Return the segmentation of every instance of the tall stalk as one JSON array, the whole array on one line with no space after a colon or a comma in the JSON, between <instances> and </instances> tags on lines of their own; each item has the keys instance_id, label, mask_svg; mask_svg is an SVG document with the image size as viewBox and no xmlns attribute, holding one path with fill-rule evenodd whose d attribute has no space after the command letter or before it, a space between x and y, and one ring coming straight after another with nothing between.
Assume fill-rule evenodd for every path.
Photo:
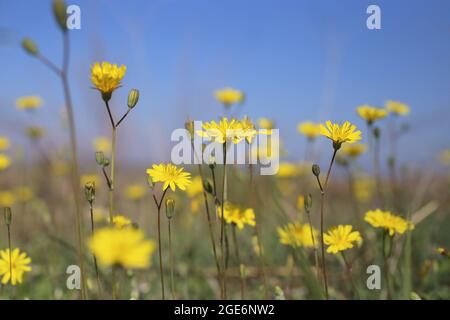
<instances>
[{"instance_id":1,"label":"tall stalk","mask_svg":"<svg viewBox=\"0 0 450 320\"><path fill-rule=\"evenodd\" d=\"M227 295L226 284L226 272L227 266L226 266L225 243L225 227L224 210L224 206L226 199L226 191L225 191L227 183L226 182L226 160L227 146L226 141L223 144L223 168L222 191L221 214L220 244L221 246L222 272L222 299L226 299Z\"/></svg>"}]
</instances>

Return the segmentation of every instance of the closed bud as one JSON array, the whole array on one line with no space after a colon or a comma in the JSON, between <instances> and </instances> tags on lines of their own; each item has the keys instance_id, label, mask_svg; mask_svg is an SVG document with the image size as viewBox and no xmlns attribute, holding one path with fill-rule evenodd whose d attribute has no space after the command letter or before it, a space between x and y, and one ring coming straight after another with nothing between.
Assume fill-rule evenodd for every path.
<instances>
[{"instance_id":1,"label":"closed bud","mask_svg":"<svg viewBox=\"0 0 450 320\"><path fill-rule=\"evenodd\" d=\"M188 132L192 140L194 137L194 121L189 119L185 123L185 128Z\"/></svg>"},{"instance_id":2,"label":"closed bud","mask_svg":"<svg viewBox=\"0 0 450 320\"><path fill-rule=\"evenodd\" d=\"M38 53L38 48L34 41L29 38L24 38L22 41L22 46L27 53L31 55L37 55Z\"/></svg>"},{"instance_id":3,"label":"closed bud","mask_svg":"<svg viewBox=\"0 0 450 320\"><path fill-rule=\"evenodd\" d=\"M175 209L175 202L172 198L168 198L165 203L166 215L168 219L171 219L173 217Z\"/></svg>"},{"instance_id":4,"label":"closed bud","mask_svg":"<svg viewBox=\"0 0 450 320\"><path fill-rule=\"evenodd\" d=\"M313 195L309 194L305 197L304 204L306 213L307 211L308 213L311 209L312 207L312 196Z\"/></svg>"},{"instance_id":5,"label":"closed bud","mask_svg":"<svg viewBox=\"0 0 450 320\"><path fill-rule=\"evenodd\" d=\"M139 90L135 89L131 89L128 95L128 100L127 105L128 103L128 108L130 109L134 108L137 104L139 99Z\"/></svg>"},{"instance_id":6,"label":"closed bud","mask_svg":"<svg viewBox=\"0 0 450 320\"><path fill-rule=\"evenodd\" d=\"M105 158L104 152L100 151L97 151L95 154L95 159L97 164L101 166L105 165L104 164Z\"/></svg>"},{"instance_id":7,"label":"closed bud","mask_svg":"<svg viewBox=\"0 0 450 320\"><path fill-rule=\"evenodd\" d=\"M211 170L215 169L216 163L215 157L211 156L210 156L208 161L210 169L213 169Z\"/></svg>"},{"instance_id":8,"label":"closed bud","mask_svg":"<svg viewBox=\"0 0 450 320\"><path fill-rule=\"evenodd\" d=\"M320 166L316 164L313 164L312 166L312 170L313 174L317 177L319 177L320 173Z\"/></svg>"},{"instance_id":9,"label":"closed bud","mask_svg":"<svg viewBox=\"0 0 450 320\"><path fill-rule=\"evenodd\" d=\"M103 167L108 167L110 163L109 159L105 157L103 163Z\"/></svg>"},{"instance_id":10,"label":"closed bud","mask_svg":"<svg viewBox=\"0 0 450 320\"><path fill-rule=\"evenodd\" d=\"M85 185L85 194L86 200L90 203L92 203L94 201L95 197L95 183L93 182L87 182Z\"/></svg>"},{"instance_id":11,"label":"closed bud","mask_svg":"<svg viewBox=\"0 0 450 320\"><path fill-rule=\"evenodd\" d=\"M67 17L66 6L64 0L54 0L53 3L53 11L55 19L62 31L67 31Z\"/></svg>"},{"instance_id":12,"label":"closed bud","mask_svg":"<svg viewBox=\"0 0 450 320\"><path fill-rule=\"evenodd\" d=\"M203 184L204 189L207 193L212 194L213 190L213 189L209 181L204 181Z\"/></svg>"},{"instance_id":13,"label":"closed bud","mask_svg":"<svg viewBox=\"0 0 450 320\"><path fill-rule=\"evenodd\" d=\"M12 212L10 207L5 207L4 210L4 217L5 223L8 227L11 224L12 220Z\"/></svg>"}]
</instances>

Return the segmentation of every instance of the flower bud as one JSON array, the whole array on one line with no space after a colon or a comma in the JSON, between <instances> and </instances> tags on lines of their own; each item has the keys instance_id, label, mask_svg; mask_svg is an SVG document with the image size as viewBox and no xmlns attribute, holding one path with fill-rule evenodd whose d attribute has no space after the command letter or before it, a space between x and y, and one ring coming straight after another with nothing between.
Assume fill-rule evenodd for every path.
<instances>
[{"instance_id":1,"label":"flower bud","mask_svg":"<svg viewBox=\"0 0 450 320\"><path fill-rule=\"evenodd\" d=\"M53 11L55 19L62 31L67 31L67 17L66 6L64 0L54 0L53 3Z\"/></svg>"},{"instance_id":2,"label":"flower bud","mask_svg":"<svg viewBox=\"0 0 450 320\"><path fill-rule=\"evenodd\" d=\"M24 38L22 41L22 46L27 53L31 55L37 55L38 53L38 48L34 41L29 38Z\"/></svg>"},{"instance_id":3,"label":"flower bud","mask_svg":"<svg viewBox=\"0 0 450 320\"><path fill-rule=\"evenodd\" d=\"M175 209L175 202L172 198L168 198L165 203L166 215L168 219L171 219L173 216Z\"/></svg>"},{"instance_id":4,"label":"flower bud","mask_svg":"<svg viewBox=\"0 0 450 320\"><path fill-rule=\"evenodd\" d=\"M188 132L192 140L194 137L194 121L189 119L185 123L185 128Z\"/></svg>"},{"instance_id":5,"label":"flower bud","mask_svg":"<svg viewBox=\"0 0 450 320\"><path fill-rule=\"evenodd\" d=\"M130 109L134 108L137 104L139 99L139 90L135 89L131 89L128 95L128 108Z\"/></svg>"},{"instance_id":6,"label":"flower bud","mask_svg":"<svg viewBox=\"0 0 450 320\"><path fill-rule=\"evenodd\" d=\"M312 206L312 196L313 195L309 194L305 197L304 201L305 211L308 212L311 210Z\"/></svg>"},{"instance_id":7,"label":"flower bud","mask_svg":"<svg viewBox=\"0 0 450 320\"><path fill-rule=\"evenodd\" d=\"M208 160L209 165L210 169L214 170L216 165L216 162L215 157L211 156L210 156Z\"/></svg>"},{"instance_id":8,"label":"flower bud","mask_svg":"<svg viewBox=\"0 0 450 320\"><path fill-rule=\"evenodd\" d=\"M97 151L95 154L95 159L97 164L101 166L105 165L104 164L105 158L104 152L100 151Z\"/></svg>"},{"instance_id":9,"label":"flower bud","mask_svg":"<svg viewBox=\"0 0 450 320\"><path fill-rule=\"evenodd\" d=\"M12 212L10 207L5 207L4 210L4 217L5 223L8 227L11 224L12 220Z\"/></svg>"},{"instance_id":10,"label":"flower bud","mask_svg":"<svg viewBox=\"0 0 450 320\"><path fill-rule=\"evenodd\" d=\"M203 187L206 192L210 194L212 194L213 190L213 189L209 181L204 181L203 183Z\"/></svg>"},{"instance_id":11,"label":"flower bud","mask_svg":"<svg viewBox=\"0 0 450 320\"><path fill-rule=\"evenodd\" d=\"M320 173L320 166L316 164L313 164L312 169L313 174L317 177L319 177Z\"/></svg>"},{"instance_id":12,"label":"flower bud","mask_svg":"<svg viewBox=\"0 0 450 320\"><path fill-rule=\"evenodd\" d=\"M110 163L109 159L105 157L105 158L103 162L103 167L108 167Z\"/></svg>"},{"instance_id":13,"label":"flower bud","mask_svg":"<svg viewBox=\"0 0 450 320\"><path fill-rule=\"evenodd\" d=\"M92 203L94 201L95 197L95 183L93 182L87 182L85 185L85 194L86 200L90 203Z\"/></svg>"}]
</instances>

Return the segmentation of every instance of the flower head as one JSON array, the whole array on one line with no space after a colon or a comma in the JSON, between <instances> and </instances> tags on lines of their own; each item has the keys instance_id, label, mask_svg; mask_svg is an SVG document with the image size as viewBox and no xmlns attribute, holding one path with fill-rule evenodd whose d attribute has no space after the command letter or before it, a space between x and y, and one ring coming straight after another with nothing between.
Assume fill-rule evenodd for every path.
<instances>
[{"instance_id":1,"label":"flower head","mask_svg":"<svg viewBox=\"0 0 450 320\"><path fill-rule=\"evenodd\" d=\"M190 186L186 191L189 197L192 198L196 197L196 196L201 194L203 191L203 182L201 177L200 176L196 176L192 178L192 182Z\"/></svg>"},{"instance_id":2,"label":"flower head","mask_svg":"<svg viewBox=\"0 0 450 320\"><path fill-rule=\"evenodd\" d=\"M357 231L352 231L353 226L349 225L341 225L331 228L324 236L324 243L328 245L327 252L335 254L341 251L344 251L348 249L353 248L353 242L361 242L362 240L360 233Z\"/></svg>"},{"instance_id":3,"label":"flower head","mask_svg":"<svg viewBox=\"0 0 450 320\"><path fill-rule=\"evenodd\" d=\"M136 201L141 199L145 196L146 192L146 188L142 185L140 184L130 184L132 185L128 185L125 190L125 197L131 200Z\"/></svg>"},{"instance_id":4,"label":"flower head","mask_svg":"<svg viewBox=\"0 0 450 320\"><path fill-rule=\"evenodd\" d=\"M210 138L212 141L217 142L222 144L226 142L231 141L236 144L243 140L245 137L244 132L242 129L242 124L237 120L232 118L229 121L227 117L223 117L218 123L214 120L210 122L204 122L202 125L203 130L197 130L197 134L202 137Z\"/></svg>"},{"instance_id":5,"label":"flower head","mask_svg":"<svg viewBox=\"0 0 450 320\"><path fill-rule=\"evenodd\" d=\"M410 222L406 220L399 216L395 215L388 211L383 211L379 209L375 209L377 210L372 210L367 212L365 216L364 220L374 227L377 228L383 228L388 231L390 236L392 236L396 233L401 234L405 233L406 231L414 229L414 225Z\"/></svg>"},{"instance_id":6,"label":"flower head","mask_svg":"<svg viewBox=\"0 0 450 320\"><path fill-rule=\"evenodd\" d=\"M7 169L11 164L11 160L10 157L4 154L0 154L0 171Z\"/></svg>"},{"instance_id":7,"label":"flower head","mask_svg":"<svg viewBox=\"0 0 450 320\"><path fill-rule=\"evenodd\" d=\"M113 65L106 61L101 64L97 62L91 67L91 80L94 85L102 94L108 101L113 91L119 87L124 76L126 71L126 66L122 65L119 67L115 64Z\"/></svg>"},{"instance_id":8,"label":"flower head","mask_svg":"<svg viewBox=\"0 0 450 320\"><path fill-rule=\"evenodd\" d=\"M368 124L371 124L377 120L381 119L386 117L388 113L385 109L373 107L368 105L362 105L357 108L357 112L359 116L363 119L367 121Z\"/></svg>"},{"instance_id":9,"label":"flower head","mask_svg":"<svg viewBox=\"0 0 450 320\"><path fill-rule=\"evenodd\" d=\"M132 221L124 216L122 215L114 215L112 220L113 224L115 227L120 229L123 228L130 226L132 223Z\"/></svg>"},{"instance_id":10,"label":"flower head","mask_svg":"<svg viewBox=\"0 0 450 320\"><path fill-rule=\"evenodd\" d=\"M257 121L258 127L262 129L270 130L274 128L274 125L273 121L267 118L259 118Z\"/></svg>"},{"instance_id":11,"label":"flower head","mask_svg":"<svg viewBox=\"0 0 450 320\"><path fill-rule=\"evenodd\" d=\"M277 230L279 238L281 244L287 245L295 248L300 247L313 247L316 242L317 244L317 230L314 228L312 228L312 234L309 224L302 224L297 222L295 223L290 223L283 227L278 227Z\"/></svg>"},{"instance_id":12,"label":"flower head","mask_svg":"<svg viewBox=\"0 0 450 320\"><path fill-rule=\"evenodd\" d=\"M23 282L23 277L26 272L30 272L32 269L30 265L31 259L25 252L21 252L17 247L10 253L10 249L0 250L0 276L2 276L2 284L6 284L9 282L14 286Z\"/></svg>"},{"instance_id":13,"label":"flower head","mask_svg":"<svg viewBox=\"0 0 450 320\"><path fill-rule=\"evenodd\" d=\"M147 169L147 173L154 183L159 182L163 182L163 191L170 187L172 191L176 191L176 186L180 188L181 190L185 190L187 186L191 185L191 175L189 172L185 172L183 167L179 168L169 162L168 164L160 164L158 165L154 164L151 169Z\"/></svg>"},{"instance_id":14,"label":"flower head","mask_svg":"<svg viewBox=\"0 0 450 320\"><path fill-rule=\"evenodd\" d=\"M309 121L305 121L298 124L297 129L297 131L307 137L308 139L312 140L316 138L320 133L320 126L317 124L313 122Z\"/></svg>"},{"instance_id":15,"label":"flower head","mask_svg":"<svg viewBox=\"0 0 450 320\"><path fill-rule=\"evenodd\" d=\"M95 232L92 238L89 239L88 245L98 260L99 264L105 267L109 266L118 265L124 268L131 269L140 269L150 267L150 258L156 247L153 241L144 239L144 235L142 231L134 228L116 228L106 227Z\"/></svg>"},{"instance_id":16,"label":"flower head","mask_svg":"<svg viewBox=\"0 0 450 320\"><path fill-rule=\"evenodd\" d=\"M327 121L326 126L320 123L320 134L328 138L333 141L333 147L338 150L344 142L353 143L361 139L361 131L356 131L356 126L347 121L340 125L336 123L332 123L331 121Z\"/></svg>"},{"instance_id":17,"label":"flower head","mask_svg":"<svg viewBox=\"0 0 450 320\"><path fill-rule=\"evenodd\" d=\"M103 181L99 175L95 174L82 174L80 178L80 186L84 188L87 183L93 183L96 187L100 187Z\"/></svg>"},{"instance_id":18,"label":"flower head","mask_svg":"<svg viewBox=\"0 0 450 320\"><path fill-rule=\"evenodd\" d=\"M33 189L28 186L24 185L20 186L18 186L15 190L15 195L18 201L24 203L25 203L33 199L34 195Z\"/></svg>"},{"instance_id":19,"label":"flower head","mask_svg":"<svg viewBox=\"0 0 450 320\"><path fill-rule=\"evenodd\" d=\"M19 98L16 101L16 105L18 109L25 110L34 110L38 108L42 105L43 102L40 96L24 96Z\"/></svg>"},{"instance_id":20,"label":"flower head","mask_svg":"<svg viewBox=\"0 0 450 320\"><path fill-rule=\"evenodd\" d=\"M224 213L223 217L224 217L226 223L237 225L238 229L243 229L246 224L253 227L256 225L255 218L255 214L252 208L248 208L244 209L229 202L224 203ZM218 209L218 217L222 217L221 206Z\"/></svg>"},{"instance_id":21,"label":"flower head","mask_svg":"<svg viewBox=\"0 0 450 320\"><path fill-rule=\"evenodd\" d=\"M4 151L8 149L9 148L11 144L10 145L10 140L5 136L0 136L0 151Z\"/></svg>"},{"instance_id":22,"label":"flower head","mask_svg":"<svg viewBox=\"0 0 450 320\"><path fill-rule=\"evenodd\" d=\"M278 177L283 178L290 178L298 176L300 172L300 169L298 165L293 163L286 162L282 162L281 164L280 162L279 169L277 175Z\"/></svg>"},{"instance_id":23,"label":"flower head","mask_svg":"<svg viewBox=\"0 0 450 320\"><path fill-rule=\"evenodd\" d=\"M109 154L111 151L111 143L109 138L102 136L98 136L100 137L95 138L92 143L95 152L102 152L106 154Z\"/></svg>"},{"instance_id":24,"label":"flower head","mask_svg":"<svg viewBox=\"0 0 450 320\"><path fill-rule=\"evenodd\" d=\"M343 154L349 158L353 159L357 159L356 158L367 150L367 146L365 144L359 143L355 143L353 144L347 144L343 145L341 152Z\"/></svg>"},{"instance_id":25,"label":"flower head","mask_svg":"<svg viewBox=\"0 0 450 320\"><path fill-rule=\"evenodd\" d=\"M410 109L409 106L401 102L389 100L386 103L386 108L388 111L397 115L407 115L410 113Z\"/></svg>"},{"instance_id":26,"label":"flower head","mask_svg":"<svg viewBox=\"0 0 450 320\"><path fill-rule=\"evenodd\" d=\"M217 90L214 94L215 98L220 102L227 107L228 107L234 104L241 103L244 101L245 97L244 93L241 91L231 88L224 88L220 90Z\"/></svg>"},{"instance_id":27,"label":"flower head","mask_svg":"<svg viewBox=\"0 0 450 320\"><path fill-rule=\"evenodd\" d=\"M0 191L0 207L12 207L16 202L16 198L13 192L7 190L5 191Z\"/></svg>"}]
</instances>

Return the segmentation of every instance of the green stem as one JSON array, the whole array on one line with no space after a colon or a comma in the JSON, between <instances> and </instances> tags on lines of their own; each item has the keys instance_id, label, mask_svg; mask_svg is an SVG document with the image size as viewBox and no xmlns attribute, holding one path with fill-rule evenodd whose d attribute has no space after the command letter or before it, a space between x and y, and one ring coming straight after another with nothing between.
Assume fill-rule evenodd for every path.
<instances>
[{"instance_id":1,"label":"green stem","mask_svg":"<svg viewBox=\"0 0 450 320\"><path fill-rule=\"evenodd\" d=\"M158 214L157 219L158 238L159 258L160 276L161 288L162 300L165 300L164 275L163 270L162 249L161 234L161 208L163 201L163 200L168 189L168 186L164 191L162 195L161 200L158 202L155 195L153 195L153 198L157 207Z\"/></svg>"},{"instance_id":2,"label":"green stem","mask_svg":"<svg viewBox=\"0 0 450 320\"><path fill-rule=\"evenodd\" d=\"M240 275L240 287L241 299L244 300L245 298L245 281L244 276L241 271L241 261L239 249L239 245L237 239L236 229L236 225L233 225L232 228L233 243L235 248L235 253L237 261L238 268Z\"/></svg>"},{"instance_id":3,"label":"green stem","mask_svg":"<svg viewBox=\"0 0 450 320\"><path fill-rule=\"evenodd\" d=\"M101 296L101 285L99 272L98 267L97 259L95 255L96 254L93 254L93 258L96 276L97 285L98 289L99 296ZM90 213L91 229L91 233L93 237L95 232L95 227L93 213L93 207L92 202L89 202L90 208Z\"/></svg>"},{"instance_id":4,"label":"green stem","mask_svg":"<svg viewBox=\"0 0 450 320\"><path fill-rule=\"evenodd\" d=\"M225 246L225 236L224 231L225 227L224 210L224 206L226 199L226 191L225 193L226 185L226 153L227 149L226 142L224 142L223 147L223 168L222 191L221 214L221 223L220 240L221 248L222 270L222 283L223 281L222 290L222 299L226 299L226 267Z\"/></svg>"},{"instance_id":5,"label":"green stem","mask_svg":"<svg viewBox=\"0 0 450 320\"><path fill-rule=\"evenodd\" d=\"M169 246L169 257L170 271L170 275L171 289L172 299L175 300L175 294L174 277L173 258L172 244L171 229L171 219L168 219L168 226Z\"/></svg>"}]
</instances>

